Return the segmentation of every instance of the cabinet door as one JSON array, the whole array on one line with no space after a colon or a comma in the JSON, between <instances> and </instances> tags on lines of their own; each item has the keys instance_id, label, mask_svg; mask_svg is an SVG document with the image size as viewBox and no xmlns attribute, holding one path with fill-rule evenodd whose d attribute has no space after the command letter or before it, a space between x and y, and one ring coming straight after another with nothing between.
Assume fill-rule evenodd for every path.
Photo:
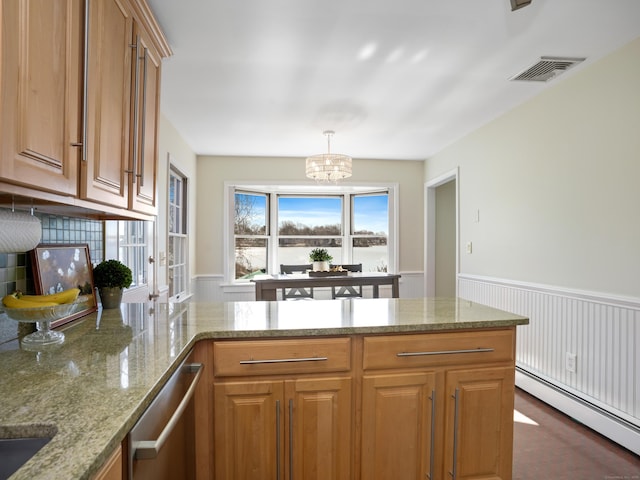
<instances>
[{"instance_id":1,"label":"cabinet door","mask_svg":"<svg viewBox=\"0 0 640 480\"><path fill-rule=\"evenodd\" d=\"M471 479L507 480L511 478L513 429L514 385L514 367L505 367L451 371L446 373L446 393L445 460L445 474L454 480Z\"/></svg>"},{"instance_id":2,"label":"cabinet door","mask_svg":"<svg viewBox=\"0 0 640 480\"><path fill-rule=\"evenodd\" d=\"M0 107L0 179L38 189L73 196L77 195L78 161L81 148L71 145L81 141L80 112L82 93L81 83L82 55L82 4L80 0L27 0L23 1L2 1L0 8L1 35L0 68L0 84L1 88Z\"/></svg>"},{"instance_id":3,"label":"cabinet door","mask_svg":"<svg viewBox=\"0 0 640 480\"><path fill-rule=\"evenodd\" d=\"M352 426L351 378L326 378L316 379L308 378L285 381L285 396L288 410L286 416L288 430L286 448L287 470L294 472L285 478L312 480L346 480L351 478Z\"/></svg>"},{"instance_id":4,"label":"cabinet door","mask_svg":"<svg viewBox=\"0 0 640 480\"><path fill-rule=\"evenodd\" d=\"M114 452L113 452L93 478L93 480L123 480L123 464L122 447L118 446Z\"/></svg>"},{"instance_id":5,"label":"cabinet door","mask_svg":"<svg viewBox=\"0 0 640 480\"><path fill-rule=\"evenodd\" d=\"M133 20L129 3L125 0L104 0L97 2L90 2L89 43L89 63L87 93L87 160L82 162L81 193L82 198L122 208L128 208L128 173L131 169L129 162L129 141L131 104Z\"/></svg>"},{"instance_id":6,"label":"cabinet door","mask_svg":"<svg viewBox=\"0 0 640 480\"><path fill-rule=\"evenodd\" d=\"M133 90L133 101L134 105L133 120L130 134L132 138L130 154L132 165L132 173L129 177L129 208L143 213L156 214L157 139L157 121L159 113L159 102L161 63L160 56L152 45L147 36L138 26L134 25L135 48L134 53L134 69L137 73L134 79Z\"/></svg>"},{"instance_id":7,"label":"cabinet door","mask_svg":"<svg viewBox=\"0 0 640 480\"><path fill-rule=\"evenodd\" d=\"M283 430L284 420L283 391L284 386L282 381L248 381L233 383L214 383L214 420L215 470L217 479L252 480L281 480L284 466Z\"/></svg>"},{"instance_id":8,"label":"cabinet door","mask_svg":"<svg viewBox=\"0 0 640 480\"><path fill-rule=\"evenodd\" d=\"M435 468L434 445L433 441L436 425L432 416L436 386L436 374L432 372L383 375L364 375L362 386L362 427L361 478L375 480L416 479L434 478L432 474Z\"/></svg>"}]
</instances>

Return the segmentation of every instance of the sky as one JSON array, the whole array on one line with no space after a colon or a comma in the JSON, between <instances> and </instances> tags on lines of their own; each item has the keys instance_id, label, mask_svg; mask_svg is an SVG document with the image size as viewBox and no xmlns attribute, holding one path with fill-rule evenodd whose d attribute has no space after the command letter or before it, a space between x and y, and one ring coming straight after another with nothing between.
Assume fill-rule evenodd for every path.
<instances>
[{"instance_id":1,"label":"sky","mask_svg":"<svg viewBox=\"0 0 640 480\"><path fill-rule=\"evenodd\" d=\"M337 224L341 223L341 199L330 197L310 198L288 197L279 197L279 208L280 214L279 221L288 220L310 226ZM355 230L369 230L375 232L388 232L387 196L361 196L355 197Z\"/></svg>"},{"instance_id":2,"label":"sky","mask_svg":"<svg viewBox=\"0 0 640 480\"><path fill-rule=\"evenodd\" d=\"M315 198L305 197L294 197L278 196L279 222L287 221L312 227L317 226L341 224L341 211L342 197L319 197ZM364 230L388 233L388 197L384 195L360 195L355 197L354 217L356 231ZM265 197L259 196L254 207L256 211L256 218L265 218L264 210L266 201Z\"/></svg>"}]
</instances>

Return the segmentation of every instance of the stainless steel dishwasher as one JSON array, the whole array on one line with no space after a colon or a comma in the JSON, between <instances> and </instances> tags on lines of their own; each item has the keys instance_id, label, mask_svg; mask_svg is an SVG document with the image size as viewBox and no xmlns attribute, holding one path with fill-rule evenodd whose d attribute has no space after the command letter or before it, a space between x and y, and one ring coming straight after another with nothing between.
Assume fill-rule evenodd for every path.
<instances>
[{"instance_id":1,"label":"stainless steel dishwasher","mask_svg":"<svg viewBox=\"0 0 640 480\"><path fill-rule=\"evenodd\" d=\"M159 393L129 433L129 479L154 479L195 479L195 413L193 396L203 369L202 364L192 362L190 353Z\"/></svg>"}]
</instances>

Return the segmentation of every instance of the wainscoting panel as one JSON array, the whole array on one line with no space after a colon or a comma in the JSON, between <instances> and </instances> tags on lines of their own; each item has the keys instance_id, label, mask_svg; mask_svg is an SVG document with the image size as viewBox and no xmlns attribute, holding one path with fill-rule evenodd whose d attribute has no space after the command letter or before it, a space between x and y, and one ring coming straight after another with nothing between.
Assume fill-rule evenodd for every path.
<instances>
[{"instance_id":1,"label":"wainscoting panel","mask_svg":"<svg viewBox=\"0 0 640 480\"><path fill-rule=\"evenodd\" d=\"M458 295L462 298L529 317L531 324L517 328L516 360L518 369L577 400L627 428L640 432L640 353L636 350L640 342L640 300L617 298L544 286L466 275L458 275ZM597 426L589 425L600 432Z\"/></svg>"}]
</instances>

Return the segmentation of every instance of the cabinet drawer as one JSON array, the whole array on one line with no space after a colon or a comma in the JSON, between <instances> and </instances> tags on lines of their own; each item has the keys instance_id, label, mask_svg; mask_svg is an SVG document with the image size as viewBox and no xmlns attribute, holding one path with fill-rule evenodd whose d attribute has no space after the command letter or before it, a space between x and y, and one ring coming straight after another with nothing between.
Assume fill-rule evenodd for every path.
<instances>
[{"instance_id":1,"label":"cabinet drawer","mask_svg":"<svg viewBox=\"0 0 640 480\"><path fill-rule=\"evenodd\" d=\"M491 331L459 332L371 337L364 337L363 356L363 369L403 368L429 366L485 363L490 362L513 361L515 352L515 337L512 329Z\"/></svg>"},{"instance_id":2,"label":"cabinet drawer","mask_svg":"<svg viewBox=\"0 0 640 480\"><path fill-rule=\"evenodd\" d=\"M310 373L348 371L351 367L351 338L346 338L287 340L223 341L214 342L214 376L239 376Z\"/></svg>"}]
</instances>

